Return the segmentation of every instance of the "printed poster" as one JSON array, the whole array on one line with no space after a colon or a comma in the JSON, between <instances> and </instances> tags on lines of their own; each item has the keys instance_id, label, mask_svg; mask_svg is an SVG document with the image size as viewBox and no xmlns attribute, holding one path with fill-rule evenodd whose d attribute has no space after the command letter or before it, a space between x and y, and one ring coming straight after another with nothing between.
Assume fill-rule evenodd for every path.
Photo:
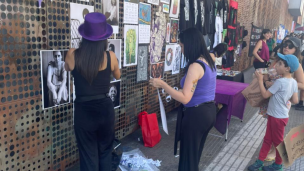
<instances>
[{"instance_id":1,"label":"printed poster","mask_svg":"<svg viewBox=\"0 0 304 171\"><path fill-rule=\"evenodd\" d=\"M171 19L170 22L170 43L177 43L178 41L178 35L179 25L179 21L176 19Z\"/></svg>"},{"instance_id":2,"label":"printed poster","mask_svg":"<svg viewBox=\"0 0 304 171\"><path fill-rule=\"evenodd\" d=\"M147 43L145 44L150 43L150 25L139 24L139 43L142 44Z\"/></svg>"},{"instance_id":3,"label":"printed poster","mask_svg":"<svg viewBox=\"0 0 304 171\"><path fill-rule=\"evenodd\" d=\"M137 82L149 81L148 80L148 46L146 45L139 45L138 48L138 55L137 76Z\"/></svg>"},{"instance_id":4,"label":"printed poster","mask_svg":"<svg viewBox=\"0 0 304 171\"><path fill-rule=\"evenodd\" d=\"M114 52L118 61L119 67L120 70L121 68L121 48L122 50L121 45L121 39L108 39L108 51L110 51Z\"/></svg>"},{"instance_id":5,"label":"printed poster","mask_svg":"<svg viewBox=\"0 0 304 171\"><path fill-rule=\"evenodd\" d=\"M158 78L163 79L164 75L164 62L160 62L162 63L151 64L150 74L150 78Z\"/></svg>"},{"instance_id":6,"label":"printed poster","mask_svg":"<svg viewBox=\"0 0 304 171\"><path fill-rule=\"evenodd\" d=\"M142 24L151 25L151 5L149 4L143 3L139 3L139 24Z\"/></svg>"},{"instance_id":7,"label":"printed poster","mask_svg":"<svg viewBox=\"0 0 304 171\"><path fill-rule=\"evenodd\" d=\"M124 0L124 21L122 21L126 24L138 24L138 12L139 0Z\"/></svg>"},{"instance_id":8,"label":"printed poster","mask_svg":"<svg viewBox=\"0 0 304 171\"><path fill-rule=\"evenodd\" d=\"M113 33L116 33L116 35L119 31L119 0L104 0L102 1L103 5L103 13L106 17L108 25L109 23L113 28Z\"/></svg>"},{"instance_id":9,"label":"printed poster","mask_svg":"<svg viewBox=\"0 0 304 171\"><path fill-rule=\"evenodd\" d=\"M181 62L181 49L180 45L174 45L175 50L175 54L173 60L172 73L173 74L171 75L176 74L180 73L180 68L181 64L180 60Z\"/></svg>"},{"instance_id":10,"label":"printed poster","mask_svg":"<svg viewBox=\"0 0 304 171\"><path fill-rule=\"evenodd\" d=\"M147 0L147 2L151 4L156 5L158 6L159 4L159 0Z\"/></svg>"},{"instance_id":11,"label":"printed poster","mask_svg":"<svg viewBox=\"0 0 304 171\"><path fill-rule=\"evenodd\" d=\"M176 53L174 53L176 49L175 50L175 45L166 45L165 58L165 71L171 71L173 67L173 63L174 55Z\"/></svg>"},{"instance_id":12,"label":"printed poster","mask_svg":"<svg viewBox=\"0 0 304 171\"><path fill-rule=\"evenodd\" d=\"M180 9L180 0L171 0L171 4L169 17L174 18L178 18Z\"/></svg>"},{"instance_id":13,"label":"printed poster","mask_svg":"<svg viewBox=\"0 0 304 171\"><path fill-rule=\"evenodd\" d=\"M124 32L124 44L125 48L124 53L124 67L129 66L137 65L137 56L138 38L138 26L136 25L125 25Z\"/></svg>"}]
</instances>

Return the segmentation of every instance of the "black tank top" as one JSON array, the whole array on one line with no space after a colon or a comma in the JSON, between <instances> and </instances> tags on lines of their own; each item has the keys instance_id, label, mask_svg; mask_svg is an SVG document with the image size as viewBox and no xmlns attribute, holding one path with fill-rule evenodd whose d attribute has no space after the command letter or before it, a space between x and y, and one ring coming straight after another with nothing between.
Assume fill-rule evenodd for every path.
<instances>
[{"instance_id":1,"label":"black tank top","mask_svg":"<svg viewBox=\"0 0 304 171\"><path fill-rule=\"evenodd\" d=\"M109 90L110 83L111 69L111 62L110 53L107 51L106 50L107 56L107 66L105 70L99 71L96 77L93 81L91 85L89 83L77 70L76 65L72 72L74 79L75 90L76 98L81 97L90 96L94 96L98 95L107 94Z\"/></svg>"}]
</instances>

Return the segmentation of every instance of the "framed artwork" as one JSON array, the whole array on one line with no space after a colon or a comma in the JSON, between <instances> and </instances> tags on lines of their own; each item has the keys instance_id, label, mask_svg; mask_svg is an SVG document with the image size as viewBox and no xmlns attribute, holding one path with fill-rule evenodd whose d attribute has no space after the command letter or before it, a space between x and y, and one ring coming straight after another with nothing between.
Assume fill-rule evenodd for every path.
<instances>
[{"instance_id":1,"label":"framed artwork","mask_svg":"<svg viewBox=\"0 0 304 171\"><path fill-rule=\"evenodd\" d=\"M177 43L178 41L178 37L179 25L179 21L176 19L171 19L170 22L170 43Z\"/></svg>"},{"instance_id":2,"label":"framed artwork","mask_svg":"<svg viewBox=\"0 0 304 171\"><path fill-rule=\"evenodd\" d=\"M102 1L103 5L103 13L106 17L108 25L109 23L113 28L113 33L118 33L119 27L119 0L104 0Z\"/></svg>"},{"instance_id":3,"label":"framed artwork","mask_svg":"<svg viewBox=\"0 0 304 171\"><path fill-rule=\"evenodd\" d=\"M163 4L163 12L165 13L169 13L169 5L167 4Z\"/></svg>"},{"instance_id":4,"label":"framed artwork","mask_svg":"<svg viewBox=\"0 0 304 171\"><path fill-rule=\"evenodd\" d=\"M125 25L124 32L124 47L125 45L124 54L124 67L129 66L137 65L137 60L138 42L138 26L136 25Z\"/></svg>"},{"instance_id":5,"label":"framed artwork","mask_svg":"<svg viewBox=\"0 0 304 171\"><path fill-rule=\"evenodd\" d=\"M148 80L148 45L139 45L138 48L138 54L137 75L137 82L149 81Z\"/></svg>"},{"instance_id":6,"label":"framed artwork","mask_svg":"<svg viewBox=\"0 0 304 171\"><path fill-rule=\"evenodd\" d=\"M43 109L46 109L70 103L70 72L67 72L64 67L65 62L65 57L67 53L68 50L41 50L40 52L41 72L42 94L42 105Z\"/></svg>"},{"instance_id":7,"label":"framed artwork","mask_svg":"<svg viewBox=\"0 0 304 171\"><path fill-rule=\"evenodd\" d=\"M94 6L85 5L73 3L70 3L70 17L71 35L71 48L78 48L82 37L78 32L78 29L80 25L84 22L85 15L89 13L94 12Z\"/></svg>"},{"instance_id":8,"label":"framed artwork","mask_svg":"<svg viewBox=\"0 0 304 171\"><path fill-rule=\"evenodd\" d=\"M168 4L170 4L170 0L160 0L160 2Z\"/></svg>"},{"instance_id":9,"label":"framed artwork","mask_svg":"<svg viewBox=\"0 0 304 171\"><path fill-rule=\"evenodd\" d=\"M121 48L122 50L121 45L121 39L108 39L108 51L110 51L114 52L118 61L119 67L120 70L121 68Z\"/></svg>"},{"instance_id":10,"label":"framed artwork","mask_svg":"<svg viewBox=\"0 0 304 171\"><path fill-rule=\"evenodd\" d=\"M120 87L121 81L114 81L116 82L111 82L110 84L108 96L110 97L113 103L115 109L116 108L120 107Z\"/></svg>"},{"instance_id":11,"label":"framed artwork","mask_svg":"<svg viewBox=\"0 0 304 171\"><path fill-rule=\"evenodd\" d=\"M142 3L140 1L139 6L139 24L142 24L151 25L151 6L150 4Z\"/></svg>"},{"instance_id":12,"label":"framed artwork","mask_svg":"<svg viewBox=\"0 0 304 171\"><path fill-rule=\"evenodd\" d=\"M159 0L147 0L148 3L155 5L159 5Z\"/></svg>"},{"instance_id":13,"label":"framed artwork","mask_svg":"<svg viewBox=\"0 0 304 171\"><path fill-rule=\"evenodd\" d=\"M170 10L169 17L174 18L178 18L180 9L180 0L171 0L171 5Z\"/></svg>"},{"instance_id":14,"label":"framed artwork","mask_svg":"<svg viewBox=\"0 0 304 171\"><path fill-rule=\"evenodd\" d=\"M175 51L173 62L172 70L172 74L176 74L180 73L181 59L181 49L180 45L174 45Z\"/></svg>"},{"instance_id":15,"label":"framed artwork","mask_svg":"<svg viewBox=\"0 0 304 171\"><path fill-rule=\"evenodd\" d=\"M164 75L164 62L160 62L162 63L151 64L150 73L150 78L159 78L163 79Z\"/></svg>"},{"instance_id":16,"label":"framed artwork","mask_svg":"<svg viewBox=\"0 0 304 171\"><path fill-rule=\"evenodd\" d=\"M174 54L175 50L175 45L166 45L165 58L165 71L170 71L172 70L173 62L174 55L175 53Z\"/></svg>"},{"instance_id":17,"label":"framed artwork","mask_svg":"<svg viewBox=\"0 0 304 171\"><path fill-rule=\"evenodd\" d=\"M169 43L170 41L170 23L167 23L167 27L166 36L166 43Z\"/></svg>"}]
</instances>

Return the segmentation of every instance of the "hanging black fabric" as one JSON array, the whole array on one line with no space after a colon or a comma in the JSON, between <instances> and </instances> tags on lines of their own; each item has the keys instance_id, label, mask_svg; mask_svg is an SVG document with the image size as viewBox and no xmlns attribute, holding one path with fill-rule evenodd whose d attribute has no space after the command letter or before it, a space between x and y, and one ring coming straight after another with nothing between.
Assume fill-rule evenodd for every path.
<instances>
[{"instance_id":1,"label":"hanging black fabric","mask_svg":"<svg viewBox=\"0 0 304 171\"><path fill-rule=\"evenodd\" d=\"M226 54L226 58L225 62L224 60L225 64L223 64L224 69L225 68L229 68L233 66L234 66L234 50L232 51L227 51Z\"/></svg>"},{"instance_id":2,"label":"hanging black fabric","mask_svg":"<svg viewBox=\"0 0 304 171\"><path fill-rule=\"evenodd\" d=\"M227 22L228 8L229 8L228 4L228 0L221 0L222 6L222 10L221 17L223 21L223 29L227 29L228 25Z\"/></svg>"}]
</instances>

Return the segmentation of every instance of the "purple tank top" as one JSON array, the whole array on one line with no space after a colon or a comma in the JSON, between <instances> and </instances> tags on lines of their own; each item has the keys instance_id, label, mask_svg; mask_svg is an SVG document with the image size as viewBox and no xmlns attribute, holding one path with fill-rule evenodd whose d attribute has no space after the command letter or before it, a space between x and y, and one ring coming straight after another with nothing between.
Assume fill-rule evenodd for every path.
<instances>
[{"instance_id":1,"label":"purple tank top","mask_svg":"<svg viewBox=\"0 0 304 171\"><path fill-rule=\"evenodd\" d=\"M266 44L263 40L262 42L262 48L258 53L257 51L258 54L263 60L268 62L269 60L269 49L267 43ZM256 58L255 61L258 61Z\"/></svg>"},{"instance_id":2,"label":"purple tank top","mask_svg":"<svg viewBox=\"0 0 304 171\"><path fill-rule=\"evenodd\" d=\"M212 69L208 65L201 61L197 60L197 62L202 63L204 66L205 64L205 72L203 77L199 80L198 81L195 91L191 100L186 104L183 105L186 107L192 107L200 104L206 102L211 101L215 99L216 77L217 75L216 71L212 71ZM184 87L184 85L187 74L184 74L186 75L182 78L180 83L182 88Z\"/></svg>"}]
</instances>

